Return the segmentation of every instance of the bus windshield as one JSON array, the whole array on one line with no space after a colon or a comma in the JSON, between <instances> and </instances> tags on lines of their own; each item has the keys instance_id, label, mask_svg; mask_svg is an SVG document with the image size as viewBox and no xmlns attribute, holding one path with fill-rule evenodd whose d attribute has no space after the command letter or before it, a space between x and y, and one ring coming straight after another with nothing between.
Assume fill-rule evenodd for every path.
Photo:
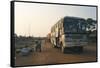
<instances>
[{"instance_id":1,"label":"bus windshield","mask_svg":"<svg viewBox=\"0 0 100 68\"><path fill-rule=\"evenodd\" d=\"M84 19L72 19L74 18L70 19L72 18L68 19L65 18L64 23L64 32L85 32L86 30L86 24Z\"/></svg>"}]
</instances>

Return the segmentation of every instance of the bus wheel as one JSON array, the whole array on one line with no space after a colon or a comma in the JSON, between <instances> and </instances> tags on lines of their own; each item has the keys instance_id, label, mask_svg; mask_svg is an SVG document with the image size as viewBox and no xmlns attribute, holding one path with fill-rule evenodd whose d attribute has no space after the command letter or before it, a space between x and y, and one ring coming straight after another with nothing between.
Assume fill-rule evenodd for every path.
<instances>
[{"instance_id":1,"label":"bus wheel","mask_svg":"<svg viewBox=\"0 0 100 68\"><path fill-rule=\"evenodd\" d=\"M62 49L62 53L65 53L65 47L62 46L61 51Z\"/></svg>"},{"instance_id":2,"label":"bus wheel","mask_svg":"<svg viewBox=\"0 0 100 68\"><path fill-rule=\"evenodd\" d=\"M62 53L65 53L65 46L64 48L62 43L60 43Z\"/></svg>"},{"instance_id":3,"label":"bus wheel","mask_svg":"<svg viewBox=\"0 0 100 68\"><path fill-rule=\"evenodd\" d=\"M79 53L83 53L83 47L79 47L78 49Z\"/></svg>"},{"instance_id":4,"label":"bus wheel","mask_svg":"<svg viewBox=\"0 0 100 68\"><path fill-rule=\"evenodd\" d=\"M55 44L54 46L53 44L53 48L56 48Z\"/></svg>"},{"instance_id":5,"label":"bus wheel","mask_svg":"<svg viewBox=\"0 0 100 68\"><path fill-rule=\"evenodd\" d=\"M74 52L80 53L79 54L83 52L83 47L81 46L77 47L76 47L72 50L74 50Z\"/></svg>"}]
</instances>

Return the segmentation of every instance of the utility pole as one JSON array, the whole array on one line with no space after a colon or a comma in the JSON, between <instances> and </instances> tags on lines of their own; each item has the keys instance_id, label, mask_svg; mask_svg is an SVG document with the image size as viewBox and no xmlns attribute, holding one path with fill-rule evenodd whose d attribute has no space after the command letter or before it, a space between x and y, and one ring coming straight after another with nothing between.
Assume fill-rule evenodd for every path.
<instances>
[{"instance_id":1,"label":"utility pole","mask_svg":"<svg viewBox=\"0 0 100 68\"><path fill-rule=\"evenodd\" d=\"M29 22L28 30L29 38L30 36L31 26Z\"/></svg>"}]
</instances>

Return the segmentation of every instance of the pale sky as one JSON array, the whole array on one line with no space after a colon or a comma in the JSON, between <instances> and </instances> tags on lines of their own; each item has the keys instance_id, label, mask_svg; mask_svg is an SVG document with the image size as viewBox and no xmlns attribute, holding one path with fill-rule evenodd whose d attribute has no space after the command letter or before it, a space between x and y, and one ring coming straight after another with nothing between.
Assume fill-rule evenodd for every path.
<instances>
[{"instance_id":1,"label":"pale sky","mask_svg":"<svg viewBox=\"0 0 100 68\"><path fill-rule=\"evenodd\" d=\"M85 19L90 18L96 19L96 7L92 7L80 6L76 6L66 5L48 4L32 3L28 3L16 2L15 5L15 32L17 35L30 36L28 35L33 36L40 37L44 37L49 33L52 26L60 19L66 16L71 16L85 18Z\"/></svg>"}]
</instances>

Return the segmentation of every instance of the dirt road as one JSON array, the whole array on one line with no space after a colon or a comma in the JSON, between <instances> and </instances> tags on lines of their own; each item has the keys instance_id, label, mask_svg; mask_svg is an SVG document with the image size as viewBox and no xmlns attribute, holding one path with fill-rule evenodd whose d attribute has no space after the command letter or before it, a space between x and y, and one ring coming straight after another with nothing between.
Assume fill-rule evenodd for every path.
<instances>
[{"instance_id":1,"label":"dirt road","mask_svg":"<svg viewBox=\"0 0 100 68\"><path fill-rule=\"evenodd\" d=\"M89 45L84 47L84 52L81 54L75 54L77 53L73 54L63 54L59 48L53 48L51 44L48 42L44 43L46 42L42 41L42 52L34 52L27 56L22 56L17 54L16 57L16 63L15 61L17 67L18 66L29 65L33 65L48 64L53 64L66 63L81 62L85 62L96 61L96 44L91 44L93 45L89 44Z\"/></svg>"}]
</instances>

